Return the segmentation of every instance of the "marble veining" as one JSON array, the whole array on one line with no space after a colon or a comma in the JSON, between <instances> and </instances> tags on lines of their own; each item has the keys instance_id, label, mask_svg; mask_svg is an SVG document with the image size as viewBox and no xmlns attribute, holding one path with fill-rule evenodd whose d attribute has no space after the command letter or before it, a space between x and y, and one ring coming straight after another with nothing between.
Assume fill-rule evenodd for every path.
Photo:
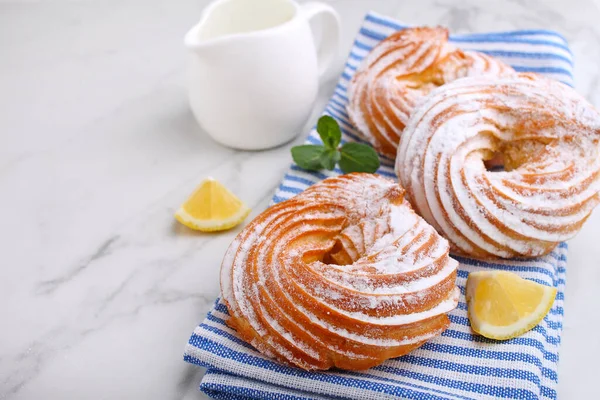
<instances>
[{"instance_id":1,"label":"marble veining","mask_svg":"<svg viewBox=\"0 0 600 400\"><path fill-rule=\"evenodd\" d=\"M0 222L2 259L0 271L0 399L138 399L204 399L197 387L203 371L182 361L183 347L194 327L202 319L219 292L218 273L222 255L239 228L221 234L197 234L177 224L172 213L201 180L210 175L220 180L254 209L251 218L264 209L289 162L289 146L302 141L302 134L292 143L264 152L242 152L220 147L198 128L187 106L185 87L185 51L182 36L196 21L207 1L128 0L117 2L94 0L79 2L60 0L51 2L7 0L0 3ZM302 132L307 132L328 99L364 13L371 9L413 24L445 25L455 32L478 32L513 29L548 28L560 31L569 41L575 57L576 89L600 107L599 1L548 1L410 0L387 1L331 0L343 21L342 47L334 71L324 80L312 114ZM600 220L597 211L570 245L563 342L561 349L559 396L563 398L590 398L596 391L597 360L600 356L600 341L593 332L600 328L596 315L600 304L597 296Z\"/></svg>"}]
</instances>

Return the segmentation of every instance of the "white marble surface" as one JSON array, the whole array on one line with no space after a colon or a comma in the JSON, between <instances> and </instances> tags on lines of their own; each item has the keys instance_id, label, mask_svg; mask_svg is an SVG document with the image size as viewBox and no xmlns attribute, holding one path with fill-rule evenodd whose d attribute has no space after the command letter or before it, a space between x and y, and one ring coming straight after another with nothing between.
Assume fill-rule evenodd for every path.
<instances>
[{"instance_id":1,"label":"white marble surface","mask_svg":"<svg viewBox=\"0 0 600 400\"><path fill-rule=\"evenodd\" d=\"M0 324L0 399L204 399L197 389L202 370L182 362L183 347L195 325L201 320L218 293L218 269L224 250L237 231L210 235L190 232L173 221L174 210L201 179L212 174L254 208L253 216L264 209L290 159L288 145L265 152L237 152L218 146L199 129L187 107L184 83L185 54L181 37L197 18L206 1L131 0L123 1L0 1ZM415 24L443 24L458 32L525 28L554 28L566 35L576 56L576 87L593 102L600 105L600 46L599 9L594 1L524 1L489 2L477 0L359 1L331 1L343 18L343 48L338 61L337 74L364 13L370 8ZM598 308L600 214L596 212L571 245L560 368L559 396L566 399L595 397L600 355ZM308 125L312 124L333 89L333 79L324 83Z\"/></svg>"}]
</instances>

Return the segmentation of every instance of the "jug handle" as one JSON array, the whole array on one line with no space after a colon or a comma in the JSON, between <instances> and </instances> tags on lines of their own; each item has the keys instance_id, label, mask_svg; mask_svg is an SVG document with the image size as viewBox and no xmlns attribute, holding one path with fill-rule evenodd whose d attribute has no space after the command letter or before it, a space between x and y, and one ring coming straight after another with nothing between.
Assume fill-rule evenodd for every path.
<instances>
[{"instance_id":1,"label":"jug handle","mask_svg":"<svg viewBox=\"0 0 600 400\"><path fill-rule=\"evenodd\" d=\"M316 30L321 30L321 43L317 44L318 68L319 78L322 79L326 72L328 72L338 52L341 33L340 19L338 14L333 7L323 3L317 2L308 2L300 5L302 13L309 23L314 32ZM312 21L316 21L317 25Z\"/></svg>"}]
</instances>

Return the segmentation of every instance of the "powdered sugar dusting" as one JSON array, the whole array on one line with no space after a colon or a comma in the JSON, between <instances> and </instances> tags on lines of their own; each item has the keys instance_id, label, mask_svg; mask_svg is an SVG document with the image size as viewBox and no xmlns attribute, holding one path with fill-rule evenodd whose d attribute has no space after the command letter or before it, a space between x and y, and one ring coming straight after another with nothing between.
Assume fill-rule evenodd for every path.
<instances>
[{"instance_id":1,"label":"powdered sugar dusting","mask_svg":"<svg viewBox=\"0 0 600 400\"><path fill-rule=\"evenodd\" d=\"M600 186L600 114L572 89L558 82L532 74L516 74L509 77L493 79L486 77L460 79L434 91L408 122L405 137L400 142L396 164L396 171L412 203L423 217L447 237L457 251L479 257L539 256L547 253L558 243L572 237L579 229L597 203ZM505 172L488 171L483 162L500 153L504 155Z\"/></svg>"},{"instance_id":2,"label":"powdered sugar dusting","mask_svg":"<svg viewBox=\"0 0 600 400\"><path fill-rule=\"evenodd\" d=\"M349 85L349 96L348 113L354 124L366 139L381 153L391 158L395 157L398 143L405 126L416 105L431 91L444 84L466 76L502 76L514 73L511 67L484 54L472 51L461 51L448 42L448 33L445 28L408 28L393 34L378 44L363 61Z\"/></svg>"},{"instance_id":3,"label":"powdered sugar dusting","mask_svg":"<svg viewBox=\"0 0 600 400\"><path fill-rule=\"evenodd\" d=\"M455 281L457 263L448 256L449 244L417 215L403 197L403 190L395 183L377 175L365 174L351 174L321 181L294 198L271 207L253 221L241 232L228 249L222 265L222 294L232 316L230 322L244 338L254 343L259 350L301 367L325 369L335 365L342 366L355 362L365 365L378 364L391 354L400 354L438 334L448 323L445 314L457 305Z\"/></svg>"}]
</instances>

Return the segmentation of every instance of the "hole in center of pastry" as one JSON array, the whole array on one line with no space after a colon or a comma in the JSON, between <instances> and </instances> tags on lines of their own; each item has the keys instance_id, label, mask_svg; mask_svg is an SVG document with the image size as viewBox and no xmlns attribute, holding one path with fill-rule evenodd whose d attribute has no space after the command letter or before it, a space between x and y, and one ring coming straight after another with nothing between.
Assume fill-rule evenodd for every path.
<instances>
[{"instance_id":1,"label":"hole in center of pastry","mask_svg":"<svg viewBox=\"0 0 600 400\"><path fill-rule=\"evenodd\" d=\"M443 85L445 82L442 75L438 70L430 70L398 76L396 79L402 82L407 89L422 92L422 94L427 94L436 88Z\"/></svg>"},{"instance_id":2,"label":"hole in center of pastry","mask_svg":"<svg viewBox=\"0 0 600 400\"><path fill-rule=\"evenodd\" d=\"M535 138L537 139L526 139L516 140L509 142L499 142L491 149L484 150L482 159L486 169L491 172L506 171L508 172L521 167L544 161L554 154L551 150L551 141Z\"/></svg>"},{"instance_id":3,"label":"hole in center of pastry","mask_svg":"<svg viewBox=\"0 0 600 400\"><path fill-rule=\"evenodd\" d=\"M336 240L334 245L329 252L325 253L322 262L326 264L339 265L351 265L354 261L348 253L340 240Z\"/></svg>"},{"instance_id":4,"label":"hole in center of pastry","mask_svg":"<svg viewBox=\"0 0 600 400\"><path fill-rule=\"evenodd\" d=\"M484 160L484 164L487 171L493 172L504 171L505 169L505 154L499 151L490 153L492 154L488 156L489 158Z\"/></svg>"}]
</instances>

